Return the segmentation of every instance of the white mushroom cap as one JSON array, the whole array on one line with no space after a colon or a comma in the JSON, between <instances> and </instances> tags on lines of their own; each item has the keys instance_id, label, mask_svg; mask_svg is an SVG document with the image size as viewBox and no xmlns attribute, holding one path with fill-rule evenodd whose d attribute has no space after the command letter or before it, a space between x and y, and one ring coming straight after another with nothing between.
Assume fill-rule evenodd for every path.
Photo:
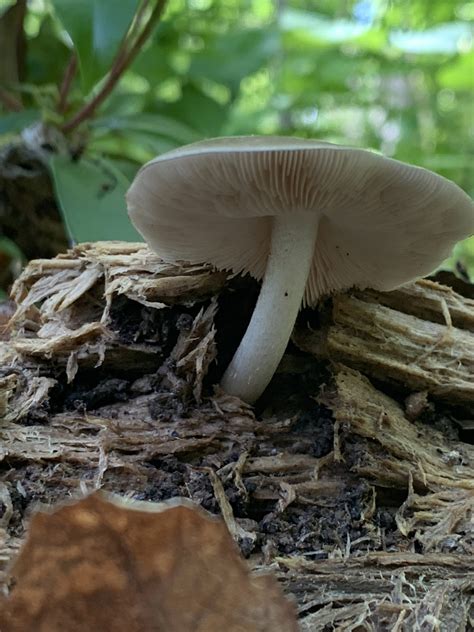
<instances>
[{"instance_id":1,"label":"white mushroom cap","mask_svg":"<svg viewBox=\"0 0 474 632\"><path fill-rule=\"evenodd\" d=\"M273 137L235 137L201 142L162 155L141 169L127 195L130 217L151 247L165 260L185 260L195 263L209 262L222 269L249 273L264 280L250 324L222 380L223 389L249 402L255 401L267 386L284 352L302 302L313 305L320 295L355 286L389 290L428 273L447 256L456 242L474 232L474 205L468 196L453 183L433 173L368 152L311 140Z\"/></svg>"},{"instance_id":2,"label":"white mushroom cap","mask_svg":"<svg viewBox=\"0 0 474 632\"><path fill-rule=\"evenodd\" d=\"M127 195L130 217L135 226L154 250L165 260L185 260L195 263L210 262L218 268L249 273L258 279L263 277L269 252L273 217L293 213L315 213L319 218L319 230L303 301L312 306L321 295L352 287L391 290L415 278L428 274L448 255L456 242L474 232L474 206L472 200L454 183L430 171L381 156L373 152L316 141L281 137L230 137L198 142L167 153L146 164L139 172Z\"/></svg>"}]
</instances>

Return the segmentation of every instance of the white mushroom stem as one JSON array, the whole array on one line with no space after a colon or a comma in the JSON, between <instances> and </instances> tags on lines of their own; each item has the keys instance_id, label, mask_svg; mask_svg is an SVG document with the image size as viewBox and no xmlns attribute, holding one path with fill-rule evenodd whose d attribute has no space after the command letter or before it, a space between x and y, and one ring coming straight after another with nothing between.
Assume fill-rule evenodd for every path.
<instances>
[{"instance_id":1,"label":"white mushroom stem","mask_svg":"<svg viewBox=\"0 0 474 632\"><path fill-rule=\"evenodd\" d=\"M260 293L250 322L243 338L221 381L222 388L228 393L239 397L249 403L255 402L263 392L274 374L288 344L302 300L312 262L319 221L318 213L293 212L283 216L274 217L270 251Z\"/></svg>"}]
</instances>

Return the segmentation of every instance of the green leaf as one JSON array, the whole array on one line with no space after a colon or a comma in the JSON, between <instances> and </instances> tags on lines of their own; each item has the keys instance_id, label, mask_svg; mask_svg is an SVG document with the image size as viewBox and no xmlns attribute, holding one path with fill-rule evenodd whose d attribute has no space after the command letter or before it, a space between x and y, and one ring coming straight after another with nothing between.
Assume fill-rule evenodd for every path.
<instances>
[{"instance_id":1,"label":"green leaf","mask_svg":"<svg viewBox=\"0 0 474 632\"><path fill-rule=\"evenodd\" d=\"M140 163L145 162L158 155L182 145L188 144L201 139L203 135L183 123L165 115L148 112L126 116L104 117L96 120L93 125L95 132L91 145L92 149L110 156L121 157Z\"/></svg>"},{"instance_id":2,"label":"green leaf","mask_svg":"<svg viewBox=\"0 0 474 632\"><path fill-rule=\"evenodd\" d=\"M56 13L72 40L78 56L82 82L84 92L89 92L93 87L108 71L122 39L125 35L130 25L138 5L138 0L74 0L52 0Z\"/></svg>"},{"instance_id":3,"label":"green leaf","mask_svg":"<svg viewBox=\"0 0 474 632\"><path fill-rule=\"evenodd\" d=\"M109 117L126 116L139 113L145 109L147 98L147 94L139 94L124 90L122 86L119 85L105 102L100 110L100 116L104 119Z\"/></svg>"},{"instance_id":4,"label":"green leaf","mask_svg":"<svg viewBox=\"0 0 474 632\"><path fill-rule=\"evenodd\" d=\"M129 183L123 174L109 161L85 157L76 163L67 157L56 155L50 161L56 195L70 238L76 242L108 240L141 241L140 237L133 227L128 217L126 209L125 196Z\"/></svg>"},{"instance_id":5,"label":"green leaf","mask_svg":"<svg viewBox=\"0 0 474 632\"><path fill-rule=\"evenodd\" d=\"M181 34L175 27L174 22L164 20L159 23L155 30L154 34L139 53L131 65L131 69L138 74L147 78L153 78L154 85L158 85L165 80L176 75L175 71L171 64L171 59L174 52L180 48L180 42Z\"/></svg>"},{"instance_id":6,"label":"green leaf","mask_svg":"<svg viewBox=\"0 0 474 632\"><path fill-rule=\"evenodd\" d=\"M94 59L93 43L92 22L93 7L92 2L83 2L80 0L53 0L53 5L58 16L63 26L69 35L77 52L83 88L84 92L89 92L101 75L101 71Z\"/></svg>"},{"instance_id":7,"label":"green leaf","mask_svg":"<svg viewBox=\"0 0 474 632\"><path fill-rule=\"evenodd\" d=\"M26 109L18 112L14 112L0 115L0 134L15 133L20 133L23 129L41 118L41 114L39 110L35 109Z\"/></svg>"},{"instance_id":8,"label":"green leaf","mask_svg":"<svg viewBox=\"0 0 474 632\"><path fill-rule=\"evenodd\" d=\"M65 69L71 56L71 51L61 39L59 26L50 15L46 15L42 21L37 35L28 41L28 54L26 60L27 79L29 83L38 85L45 84L60 84L64 75Z\"/></svg>"},{"instance_id":9,"label":"green leaf","mask_svg":"<svg viewBox=\"0 0 474 632\"><path fill-rule=\"evenodd\" d=\"M20 249L17 244L7 237L3 236L0 236L0 251L6 254L11 259L19 261L23 263L25 259L24 255Z\"/></svg>"},{"instance_id":10,"label":"green leaf","mask_svg":"<svg viewBox=\"0 0 474 632\"><path fill-rule=\"evenodd\" d=\"M189 76L206 78L230 86L233 90L237 89L240 82L244 77L256 71L266 63L278 52L279 44L279 34L272 28L262 29L232 30L224 34L220 34L209 40L203 50L195 54L192 60L189 72Z\"/></svg>"},{"instance_id":11,"label":"green leaf","mask_svg":"<svg viewBox=\"0 0 474 632\"><path fill-rule=\"evenodd\" d=\"M104 66L108 67L111 63L119 46L131 23L139 4L138 0L107 0L94 0L93 4L94 8L93 23L93 37L94 47L97 57Z\"/></svg>"},{"instance_id":12,"label":"green leaf","mask_svg":"<svg viewBox=\"0 0 474 632\"><path fill-rule=\"evenodd\" d=\"M219 135L228 116L228 109L217 102L207 95L194 85L189 83L183 86L181 97L178 101L160 106L160 112L166 115L172 116L187 125L193 128L203 135L209 137Z\"/></svg>"},{"instance_id":13,"label":"green leaf","mask_svg":"<svg viewBox=\"0 0 474 632\"><path fill-rule=\"evenodd\" d=\"M161 154L178 147L180 143L161 136L139 131L129 131L125 132L115 131L110 131L99 137L94 137L89 145L89 149L94 152L98 152L102 154L116 158L124 158L137 163L142 164Z\"/></svg>"},{"instance_id":14,"label":"green leaf","mask_svg":"<svg viewBox=\"0 0 474 632\"><path fill-rule=\"evenodd\" d=\"M108 159L114 165L115 169L118 169L127 179L130 183L134 179L140 167L137 163L127 160L122 157L118 158Z\"/></svg>"},{"instance_id":15,"label":"green leaf","mask_svg":"<svg viewBox=\"0 0 474 632\"><path fill-rule=\"evenodd\" d=\"M171 139L178 144L187 144L200 139L201 135L190 127L170 117L159 114L147 112L127 116L122 116L101 118L94 123L94 127L99 130L116 131L120 131L126 133L127 131L142 132Z\"/></svg>"}]
</instances>

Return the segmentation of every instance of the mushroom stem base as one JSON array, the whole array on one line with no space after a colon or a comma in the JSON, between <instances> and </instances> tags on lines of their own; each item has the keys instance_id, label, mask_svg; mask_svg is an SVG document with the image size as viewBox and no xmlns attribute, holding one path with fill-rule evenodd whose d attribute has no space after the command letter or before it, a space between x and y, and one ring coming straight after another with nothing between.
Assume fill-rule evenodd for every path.
<instances>
[{"instance_id":1,"label":"mushroom stem base","mask_svg":"<svg viewBox=\"0 0 474 632\"><path fill-rule=\"evenodd\" d=\"M270 381L283 355L291 335L302 300L312 262L319 221L319 215L312 213L295 212L287 215L274 218L270 253L257 304L246 332L221 381L222 388L228 393L239 397L249 403L254 403L263 392Z\"/></svg>"}]
</instances>

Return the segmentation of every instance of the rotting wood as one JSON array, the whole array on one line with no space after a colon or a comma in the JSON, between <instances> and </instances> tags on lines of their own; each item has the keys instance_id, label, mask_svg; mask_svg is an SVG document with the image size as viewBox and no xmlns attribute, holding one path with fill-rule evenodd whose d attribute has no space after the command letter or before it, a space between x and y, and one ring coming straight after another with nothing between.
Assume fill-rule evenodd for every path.
<instances>
[{"instance_id":1,"label":"rotting wood","mask_svg":"<svg viewBox=\"0 0 474 632\"><path fill-rule=\"evenodd\" d=\"M412 390L426 391L431 395L453 404L457 402L471 407L474 399L474 300L463 297L450 289L430 281L423 280L406 286L402 289L393 292L379 293L373 291L350 293L336 296L333 300L332 319L327 329L313 331L301 326L293 336L300 349L319 356L324 356L360 370L369 376L395 383Z\"/></svg>"},{"instance_id":2,"label":"rotting wood","mask_svg":"<svg viewBox=\"0 0 474 632\"><path fill-rule=\"evenodd\" d=\"M336 395L331 400L331 407L343 433L355 434L368 440L353 467L357 473L370 478L380 484L389 484L407 485L410 478L420 488L433 490L440 487L461 488L474 491L474 446L464 443L446 442L441 432L420 423L412 423L407 419L401 406L392 399L375 388L366 377L354 370L343 367L336 373L335 380ZM396 458L385 459L386 453Z\"/></svg>"},{"instance_id":3,"label":"rotting wood","mask_svg":"<svg viewBox=\"0 0 474 632\"><path fill-rule=\"evenodd\" d=\"M357 557L310 561L296 557L277 559L282 580L290 591L295 594L303 617L301 628L303 632L325 632L331 624L339 630L361 629L376 632L380 630L397 630L408 632L415 630L441 630L445 632L459 632L469 629L469 611L472 606L472 592L474 588L474 566L470 557L460 561L458 556L444 554L430 555L386 553L371 553L361 558Z\"/></svg>"},{"instance_id":4,"label":"rotting wood","mask_svg":"<svg viewBox=\"0 0 474 632\"><path fill-rule=\"evenodd\" d=\"M20 308L14 319L14 323L24 319L25 310L41 301L40 319L45 320L76 302L100 279L104 285L101 300L104 296L108 299L100 314L105 322L109 315L107 310L113 297L122 295L145 305L163 307L164 301L168 304L174 300L185 304L187 300L194 302L198 297L207 296L218 291L224 283L226 274L214 271L209 265L184 266L163 261L142 243L97 242L78 245L67 253L52 259L31 261L13 287L12 297Z\"/></svg>"},{"instance_id":5,"label":"rotting wood","mask_svg":"<svg viewBox=\"0 0 474 632\"><path fill-rule=\"evenodd\" d=\"M229 309L238 312L240 304L231 302L234 290L224 276L207 267L164 264L143 245L115 243L83 244L56 259L31 262L14 287L17 308L9 341L0 341L0 462L0 484L6 495L0 498L0 586L7 587L6 569L21 540L28 514L40 504L50 504L100 488L141 499L157 500L186 495L216 514L223 508L237 540L256 568L273 569L299 605L302 630L396 630L410 632L438 619L441 632L465 632L472 624L473 556L474 448L453 436L457 424L445 422L446 405L454 419L458 413L449 403L474 410L474 398L468 382L468 360L473 337L474 303L447 288L424 280L392 293L360 292L333 298L333 309L325 326L312 333L301 319L294 341L311 354L329 352L332 362L305 355L286 355L267 397L284 402L257 417L251 408L205 382L218 354L216 319L222 306L215 299L228 291ZM420 389L427 393L409 421L404 406L405 397ZM373 375L397 385L401 392L383 392L368 380ZM340 330L358 350L358 357L334 344ZM439 368L453 350L464 358L462 367ZM366 329L375 340L393 336L389 345L363 344ZM395 333L404 340L394 364ZM427 347L420 347L420 331L426 332ZM405 361L418 356L416 369ZM388 332L373 327L374 323L384 323Z\"/></svg>"}]
</instances>

